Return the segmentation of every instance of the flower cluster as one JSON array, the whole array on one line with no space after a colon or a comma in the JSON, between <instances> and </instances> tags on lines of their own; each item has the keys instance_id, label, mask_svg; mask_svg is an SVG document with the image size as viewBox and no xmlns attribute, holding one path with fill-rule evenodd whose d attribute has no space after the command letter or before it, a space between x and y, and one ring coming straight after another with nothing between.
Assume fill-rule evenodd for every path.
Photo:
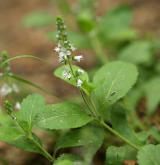
<instances>
[{"instance_id":1,"label":"flower cluster","mask_svg":"<svg viewBox=\"0 0 160 165\"><path fill-rule=\"evenodd\" d=\"M73 61L80 62L83 58L83 56L81 55L73 55L73 53L76 49L70 42L68 39L67 30L66 32L66 27L62 19L61 18L57 18L57 36L56 36L58 41L58 45L54 50L58 53L59 61L60 63L64 63L65 65L67 64L71 66L69 67L65 67L67 68L63 71L63 75L64 79L69 79L69 80L73 77L76 81L76 83L77 87L81 87L83 83L79 76L85 72L79 68L74 74L72 69L72 63Z\"/></svg>"},{"instance_id":2,"label":"flower cluster","mask_svg":"<svg viewBox=\"0 0 160 165\"><path fill-rule=\"evenodd\" d=\"M13 92L18 93L19 91L19 89L17 85L16 84L12 84L10 85L6 83L4 83L0 88L0 96L2 97L6 97L8 95Z\"/></svg>"}]
</instances>

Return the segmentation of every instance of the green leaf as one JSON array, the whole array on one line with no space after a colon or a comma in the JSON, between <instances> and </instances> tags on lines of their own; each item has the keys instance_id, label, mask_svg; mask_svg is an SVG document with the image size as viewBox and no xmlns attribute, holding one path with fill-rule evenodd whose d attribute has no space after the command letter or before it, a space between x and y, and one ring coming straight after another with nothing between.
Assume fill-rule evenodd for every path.
<instances>
[{"instance_id":1,"label":"green leaf","mask_svg":"<svg viewBox=\"0 0 160 165\"><path fill-rule=\"evenodd\" d=\"M153 78L146 83L145 82L144 89L145 94L147 101L147 110L148 114L153 114L158 106L158 105L160 102L160 78L158 77L154 77L156 78Z\"/></svg>"},{"instance_id":2,"label":"green leaf","mask_svg":"<svg viewBox=\"0 0 160 165\"><path fill-rule=\"evenodd\" d=\"M114 62L111 62L105 65L98 70L95 75L94 78L93 83L94 81L95 88L92 94L92 97L95 102L97 106L100 111L106 111L106 109L108 106L113 104L121 98L125 96L135 83L137 79L138 71L137 73L137 68L132 64L124 62L118 61Z\"/></svg>"},{"instance_id":3,"label":"green leaf","mask_svg":"<svg viewBox=\"0 0 160 165\"><path fill-rule=\"evenodd\" d=\"M17 118L19 121L23 121L27 124L25 124L25 129L29 131L31 131L32 128L35 123L36 116L40 113L45 109L45 102L43 97L37 94L32 94L34 95L30 95L22 101L21 108L21 109L17 114Z\"/></svg>"},{"instance_id":4,"label":"green leaf","mask_svg":"<svg viewBox=\"0 0 160 165\"><path fill-rule=\"evenodd\" d=\"M151 63L152 61L152 54L153 56L152 50L152 46L150 42L144 41L136 41L132 43L121 51L119 56L120 60L121 60L134 63L137 64L144 64L146 65Z\"/></svg>"},{"instance_id":5,"label":"green leaf","mask_svg":"<svg viewBox=\"0 0 160 165\"><path fill-rule=\"evenodd\" d=\"M64 129L75 128L83 126L92 121L92 118L86 114L84 110L79 106L76 104L65 102L66 103L61 103L53 105L48 105L45 110L45 111L40 114L37 119L37 125L42 128L49 129Z\"/></svg>"},{"instance_id":6,"label":"green leaf","mask_svg":"<svg viewBox=\"0 0 160 165\"><path fill-rule=\"evenodd\" d=\"M124 146L120 147L111 146L109 147L108 148L106 154L106 164L109 165L122 165L125 159L126 160L135 160L136 158L136 152L132 147L128 146Z\"/></svg>"},{"instance_id":7,"label":"green leaf","mask_svg":"<svg viewBox=\"0 0 160 165\"><path fill-rule=\"evenodd\" d=\"M56 146L56 150L63 148L72 147L76 147L83 146L83 155L86 163L90 164L93 157L97 150L99 149L103 142L104 137L104 133L103 129L102 129L98 127L89 125L90 126L86 126L79 129L73 130L68 132L64 135L58 139Z\"/></svg>"},{"instance_id":8,"label":"green leaf","mask_svg":"<svg viewBox=\"0 0 160 165\"><path fill-rule=\"evenodd\" d=\"M78 14L77 18L77 22L79 27L82 32L86 33L90 32L94 27L95 25L95 23L93 19L92 12L89 10L87 9L82 11Z\"/></svg>"},{"instance_id":9,"label":"green leaf","mask_svg":"<svg viewBox=\"0 0 160 165\"><path fill-rule=\"evenodd\" d=\"M160 131L155 127L151 127L149 131L148 130L148 134L152 136L159 144L160 142Z\"/></svg>"},{"instance_id":10,"label":"green leaf","mask_svg":"<svg viewBox=\"0 0 160 165\"><path fill-rule=\"evenodd\" d=\"M79 156L71 154L64 154L59 157L58 158L55 162L54 165L82 165L81 158L80 160Z\"/></svg>"},{"instance_id":11,"label":"green leaf","mask_svg":"<svg viewBox=\"0 0 160 165\"><path fill-rule=\"evenodd\" d=\"M69 65L64 65L60 67L54 71L54 75L59 78L76 87L77 85L75 84L77 84L76 80L72 75L71 79L65 79L63 76L64 71L66 70L70 70ZM79 80L80 78L83 82L82 87L81 87L85 92L86 94L90 94L93 88L92 84L90 83L89 82L89 78L87 72L86 73L83 69L84 73L79 76ZM72 65L72 68L75 76L77 74L77 70L80 69L81 69L81 68L75 65Z\"/></svg>"},{"instance_id":12,"label":"green leaf","mask_svg":"<svg viewBox=\"0 0 160 165\"><path fill-rule=\"evenodd\" d=\"M0 127L0 141L2 141L14 146L30 152L32 152L41 153L41 152L33 143L33 142L26 138L24 134L20 130L15 127L9 126L2 126L4 127Z\"/></svg>"},{"instance_id":13,"label":"green leaf","mask_svg":"<svg viewBox=\"0 0 160 165\"><path fill-rule=\"evenodd\" d=\"M54 23L54 19L52 15L51 14L47 12L37 11L38 12L31 13L25 16L23 20L23 22L24 26L29 27L37 27L35 28L44 27L50 25L53 23Z\"/></svg>"},{"instance_id":14,"label":"green leaf","mask_svg":"<svg viewBox=\"0 0 160 165\"><path fill-rule=\"evenodd\" d=\"M118 41L123 41L135 38L137 35L136 31L131 28L130 26L132 19L132 11L130 7L126 5L123 5L119 6L106 13L107 14L103 16L102 19L99 24L100 37L101 37L103 41L107 42Z\"/></svg>"},{"instance_id":15,"label":"green leaf","mask_svg":"<svg viewBox=\"0 0 160 165\"><path fill-rule=\"evenodd\" d=\"M127 120L125 110L122 106L116 105L116 107L115 105L111 111L111 121L113 129L115 130L122 136L135 146L139 146L138 147L142 145L143 144L139 141L138 137L134 131L129 125Z\"/></svg>"},{"instance_id":16,"label":"green leaf","mask_svg":"<svg viewBox=\"0 0 160 165\"><path fill-rule=\"evenodd\" d=\"M159 157L160 151L160 145L154 145L150 144L148 145L147 145L141 148L139 152L138 153L138 157L137 155L138 160L138 164L141 165L159 165L160 163L160 155Z\"/></svg>"}]
</instances>

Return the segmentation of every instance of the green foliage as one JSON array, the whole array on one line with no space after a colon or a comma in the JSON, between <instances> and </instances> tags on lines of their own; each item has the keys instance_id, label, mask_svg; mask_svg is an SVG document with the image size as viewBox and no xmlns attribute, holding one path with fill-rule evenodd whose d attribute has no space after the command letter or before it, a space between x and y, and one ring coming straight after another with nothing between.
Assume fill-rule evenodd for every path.
<instances>
[{"instance_id":1,"label":"green foliage","mask_svg":"<svg viewBox=\"0 0 160 165\"><path fill-rule=\"evenodd\" d=\"M55 162L54 165L73 165L77 164L82 165L81 159L76 155L70 154L65 154L61 155Z\"/></svg>"},{"instance_id":2,"label":"green foliage","mask_svg":"<svg viewBox=\"0 0 160 165\"><path fill-rule=\"evenodd\" d=\"M133 42L128 46L121 51L119 57L120 59L125 61L130 62L137 64L142 64L147 65L151 64L153 57L152 46L150 42L144 41L137 41Z\"/></svg>"},{"instance_id":3,"label":"green foliage","mask_svg":"<svg viewBox=\"0 0 160 165\"><path fill-rule=\"evenodd\" d=\"M83 109L79 106L76 104L70 103L64 102L66 103L61 103L53 105L48 105L42 113L37 117L37 121L36 123L39 127L47 129L65 129L81 127L81 126L85 125L91 121L92 121L92 117L86 114L85 109Z\"/></svg>"},{"instance_id":4,"label":"green foliage","mask_svg":"<svg viewBox=\"0 0 160 165\"><path fill-rule=\"evenodd\" d=\"M106 164L109 165L122 165L125 159L126 160L135 160L136 158L136 151L132 148L129 146L123 146L119 147L111 146L107 148L106 157Z\"/></svg>"},{"instance_id":5,"label":"green foliage","mask_svg":"<svg viewBox=\"0 0 160 165\"><path fill-rule=\"evenodd\" d=\"M0 128L1 129L0 134L0 140L5 142L9 144L22 149L27 151L41 153L41 152L37 146L35 146L33 142L26 137L22 131L15 127L11 126L4 126Z\"/></svg>"},{"instance_id":6,"label":"green foliage","mask_svg":"<svg viewBox=\"0 0 160 165\"><path fill-rule=\"evenodd\" d=\"M139 152L138 153L138 157L137 155L138 159L138 164L141 165L159 165L160 163L160 159L159 155L160 151L160 145L155 145L149 144L141 148Z\"/></svg>"},{"instance_id":7,"label":"green foliage","mask_svg":"<svg viewBox=\"0 0 160 165\"><path fill-rule=\"evenodd\" d=\"M159 77L155 77L153 78L149 81L145 83L144 90L147 101L147 106L148 114L153 114L155 111L160 102L160 79Z\"/></svg>"},{"instance_id":8,"label":"green foliage","mask_svg":"<svg viewBox=\"0 0 160 165\"><path fill-rule=\"evenodd\" d=\"M76 80L73 78L69 79L65 79L63 75L65 69L69 69L68 70L70 69L69 65L65 66L67 65L64 65L58 68L54 71L54 75L59 78L74 86L76 86ZM84 72L84 74L80 75L81 80L85 81L89 81L88 75L87 72ZM72 65L72 68L75 75L78 73L76 73L78 69L82 69L81 68L75 65Z\"/></svg>"},{"instance_id":9,"label":"green foliage","mask_svg":"<svg viewBox=\"0 0 160 165\"><path fill-rule=\"evenodd\" d=\"M84 160L86 163L87 164L91 163L93 157L97 150L99 149L103 142L104 138L104 130L99 127L95 126L93 126L89 125L78 129L73 130L68 132L58 139L56 146L56 150L63 148L73 147L77 147L82 146L83 148L83 154Z\"/></svg>"},{"instance_id":10,"label":"green foliage","mask_svg":"<svg viewBox=\"0 0 160 165\"><path fill-rule=\"evenodd\" d=\"M130 24L132 20L132 11L130 7L126 5L121 5L123 6L119 6L106 13L102 18L99 24L100 37L102 38L105 43L114 42L122 42L128 40L130 40L136 37L137 35L136 31L130 27Z\"/></svg>"},{"instance_id":11,"label":"green foliage","mask_svg":"<svg viewBox=\"0 0 160 165\"><path fill-rule=\"evenodd\" d=\"M70 69L69 65L64 65L60 67L54 71L54 75L59 78L76 87L77 81L74 77L72 77L69 79L65 78L64 75L64 70L70 70ZM88 94L90 94L94 87L93 86L90 82L89 84L89 78L87 72L86 73L83 69L84 73L79 76L79 78L85 83L83 83L81 88ZM81 68L75 65L72 65L73 74L76 75L77 75L78 68L79 69L83 70L81 69Z\"/></svg>"},{"instance_id":12,"label":"green foliage","mask_svg":"<svg viewBox=\"0 0 160 165\"><path fill-rule=\"evenodd\" d=\"M82 32L87 33L93 30L95 22L94 24L94 22L92 16L92 12L91 14L90 10L85 10L79 14L77 18L77 20L79 27Z\"/></svg>"},{"instance_id":13,"label":"green foliage","mask_svg":"<svg viewBox=\"0 0 160 165\"><path fill-rule=\"evenodd\" d=\"M27 151L39 153L45 157L53 164L57 165L92 164L94 156L103 144L108 146L106 154L106 161L108 165L122 165L124 161L129 159L136 160L137 155L139 165L156 165L160 164L159 155L160 145L148 145L151 141L156 144L160 142L160 136L158 128L154 127L150 128L150 124L145 115L141 123L136 112L139 106L143 108L143 104L139 103L144 96L146 100L146 107L148 114L153 114L157 108L160 102L159 87L160 81L159 77L160 69L156 54L159 50L160 46L159 41L151 38L140 37L135 29L131 27L133 13L131 8L126 5L119 6L108 12L103 16L97 19L95 12L95 0L79 0L79 4L74 4L76 8L72 9L67 0L54 1L59 7L63 14L68 18L67 12L70 12L70 18L76 22L76 32L67 32L63 19L59 17L56 19L57 27L57 35L49 31L48 36L53 42L57 37L58 43L55 50L59 58L60 63L64 65L55 70L54 75L73 86L77 88L83 100L83 104L80 100L79 104L75 104L73 98L68 102L62 102L54 104L45 104L44 98L38 94L31 95L22 101L20 110L16 113L15 108L10 100L10 96L6 98L2 98L2 102L9 103L3 108L4 112L0 112L0 140ZM94 81L90 83L88 74L78 66L74 65L75 61L81 62L82 56L77 56L74 45L81 49L92 48L97 58L97 64L105 64L93 75L89 77ZM41 87L12 73L10 66L10 62L18 58L31 57L43 61L40 58L29 55L25 55L9 58L7 52L1 52L0 66L2 70L0 74L0 80L6 77L9 84L8 77L40 89L44 91ZM53 23L53 19L51 14L47 12L36 12L26 16L23 23L28 27L47 27ZM40 139L35 135L33 127L47 131L55 130L57 136L53 156L44 148ZM56 158L60 151L65 152L65 148L73 148L78 147L82 157L72 154L63 154ZM110 57L106 56L106 48L107 54L117 53L110 58L118 57L121 61L109 62ZM115 145L124 143L130 145L130 147L125 145L120 147L109 146L112 144ZM140 72L138 82L134 88L138 75L137 66ZM0 87L0 94L4 91ZM7 118L5 112L9 112ZM106 128L106 136L103 134ZM132 91L129 90L134 87ZM69 151L74 152L72 149Z\"/></svg>"},{"instance_id":14,"label":"green foliage","mask_svg":"<svg viewBox=\"0 0 160 165\"><path fill-rule=\"evenodd\" d=\"M141 146L142 145L138 138L138 137L135 132L131 129L131 126L129 126L126 116L126 112L125 112L126 110L121 106L117 106L119 105L115 106L111 109L111 122L114 129L121 135L129 141L134 144L138 146Z\"/></svg>"},{"instance_id":15,"label":"green foliage","mask_svg":"<svg viewBox=\"0 0 160 165\"><path fill-rule=\"evenodd\" d=\"M25 16L23 20L23 22L24 26L29 27L39 28L40 27L44 27L54 23L54 21L53 17L50 13L46 12L39 11L37 12L31 13Z\"/></svg>"},{"instance_id":16,"label":"green foliage","mask_svg":"<svg viewBox=\"0 0 160 165\"><path fill-rule=\"evenodd\" d=\"M30 132L35 123L36 117L40 112L44 111L45 107L45 102L43 97L39 95L36 94L28 96L26 99L24 99L21 105L21 112L20 110L17 114L17 117L19 121L24 121L25 123L26 124L22 126L24 126L26 127L24 128Z\"/></svg>"},{"instance_id":17,"label":"green foliage","mask_svg":"<svg viewBox=\"0 0 160 165\"><path fill-rule=\"evenodd\" d=\"M138 73L136 67L132 64L127 63L119 61L115 62L112 62L105 65L97 71L94 77L94 79L93 81L96 87L95 88L93 92L92 98L94 99L97 104L98 108L100 111L105 110L110 105L111 105L117 101L121 98L125 96L135 83L137 78Z\"/></svg>"}]
</instances>

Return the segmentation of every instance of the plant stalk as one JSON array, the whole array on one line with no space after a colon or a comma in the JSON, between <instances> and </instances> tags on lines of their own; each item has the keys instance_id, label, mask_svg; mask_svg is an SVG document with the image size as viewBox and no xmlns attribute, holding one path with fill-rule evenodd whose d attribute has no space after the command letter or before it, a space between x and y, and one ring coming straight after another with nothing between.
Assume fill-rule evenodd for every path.
<instances>
[{"instance_id":1,"label":"plant stalk","mask_svg":"<svg viewBox=\"0 0 160 165\"><path fill-rule=\"evenodd\" d=\"M103 121L100 121L100 124L105 128L110 131L110 132L118 137L131 146L137 150L139 150L139 146L138 146L134 144L124 137L122 136L116 131L109 126Z\"/></svg>"}]
</instances>

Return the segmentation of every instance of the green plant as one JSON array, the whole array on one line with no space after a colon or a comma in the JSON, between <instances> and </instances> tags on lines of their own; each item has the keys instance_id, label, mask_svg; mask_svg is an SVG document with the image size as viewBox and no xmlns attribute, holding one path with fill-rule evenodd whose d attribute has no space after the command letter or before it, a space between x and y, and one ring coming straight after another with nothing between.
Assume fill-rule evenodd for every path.
<instances>
[{"instance_id":1,"label":"green plant","mask_svg":"<svg viewBox=\"0 0 160 165\"><path fill-rule=\"evenodd\" d=\"M138 159L138 163L141 165L145 164L148 165L160 164L159 154L160 149L158 145L147 144L150 143L148 136L152 135L156 144L159 138L157 138L156 130L146 131L143 130L135 131L128 121L129 111L125 101L125 97L130 90L135 84L137 80L138 71L135 65L127 62L119 61L110 62L101 67L95 74L92 83L89 79L87 72L73 63L75 62L79 62L83 59L83 55L75 55L75 48L68 39L66 28L62 19L58 17L57 20L57 34L58 46L54 49L58 53L59 61L62 65L54 71L54 75L59 78L77 88L83 101L82 105L70 101L60 102L56 104L46 104L44 98L37 94L30 95L22 101L19 111L15 111L13 103L5 99L2 113L6 112L11 119L6 116L2 118L1 123L0 140L30 152L39 153L49 160L52 164L59 165L85 164L87 165L92 164L93 158L95 154L104 143L108 146L106 154L106 163L110 165L121 165L124 160L130 159L134 160ZM43 145L40 138L36 135L34 127L43 130L61 130L58 136L52 153L48 152ZM1 67L3 71L1 78L13 75L8 68L10 62L13 58L9 59L3 52L2 56ZM68 154L64 154L57 157L57 153L61 148L80 147L82 151L82 155ZM111 141L115 136L119 145L115 147L113 142ZM30 56L20 56L13 59L27 57L32 57ZM5 97L8 93L2 96Z\"/></svg>"}]
</instances>

